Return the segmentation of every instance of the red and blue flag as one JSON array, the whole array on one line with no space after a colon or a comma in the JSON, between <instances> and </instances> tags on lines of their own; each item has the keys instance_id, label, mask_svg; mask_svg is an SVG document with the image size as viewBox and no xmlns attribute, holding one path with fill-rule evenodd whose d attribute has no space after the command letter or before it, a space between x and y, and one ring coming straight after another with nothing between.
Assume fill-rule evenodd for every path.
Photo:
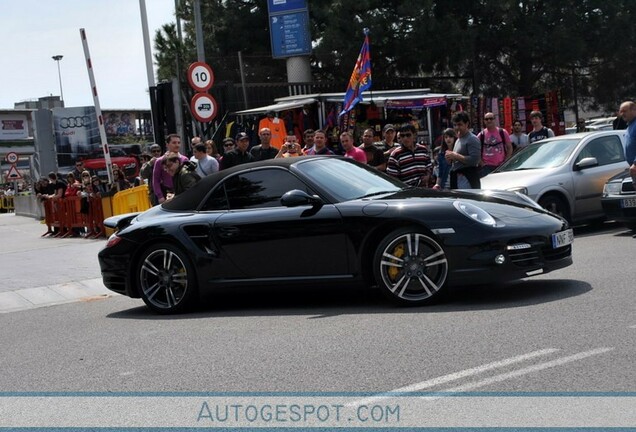
<instances>
[{"instance_id":1,"label":"red and blue flag","mask_svg":"<svg viewBox=\"0 0 636 432\"><path fill-rule=\"evenodd\" d=\"M368 33L368 29L364 29L365 39L350 78L346 92L344 97L343 108L339 115L339 117L350 111L358 102L362 101L362 92L369 89L372 83L371 74L371 64Z\"/></svg>"}]
</instances>

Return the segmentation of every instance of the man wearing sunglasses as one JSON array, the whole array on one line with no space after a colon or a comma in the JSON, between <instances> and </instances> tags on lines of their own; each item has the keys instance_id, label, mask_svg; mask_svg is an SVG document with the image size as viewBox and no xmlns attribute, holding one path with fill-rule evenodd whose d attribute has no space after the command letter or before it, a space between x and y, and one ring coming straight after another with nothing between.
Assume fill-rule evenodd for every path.
<instances>
[{"instance_id":1,"label":"man wearing sunglasses","mask_svg":"<svg viewBox=\"0 0 636 432\"><path fill-rule=\"evenodd\" d=\"M163 157L161 162L163 171L172 177L173 181L173 194L176 196L195 185L201 178L195 171L197 165L186 159L185 162L181 159L179 154L175 152L169 152ZM203 152L205 152L205 145L200 143L203 147Z\"/></svg>"},{"instance_id":2,"label":"man wearing sunglasses","mask_svg":"<svg viewBox=\"0 0 636 432\"><path fill-rule=\"evenodd\" d=\"M88 171L92 176L93 172L89 169L84 167L83 161L81 160L77 160L75 164L75 168L71 171L76 179L80 179L83 171Z\"/></svg>"},{"instance_id":3,"label":"man wearing sunglasses","mask_svg":"<svg viewBox=\"0 0 636 432\"><path fill-rule=\"evenodd\" d=\"M409 124L400 127L399 132L401 146L392 151L389 157L387 164L386 173L399 179L408 185L415 186L428 187L432 169L432 161L428 150L426 146L416 143L416 130L413 125Z\"/></svg>"},{"instance_id":4,"label":"man wearing sunglasses","mask_svg":"<svg viewBox=\"0 0 636 432\"><path fill-rule=\"evenodd\" d=\"M235 148L229 150L225 148L225 152L220 164L220 169L226 169L238 165L254 161L253 158L249 151L249 147L250 137L244 132L240 132L235 139L236 144Z\"/></svg>"},{"instance_id":5,"label":"man wearing sunglasses","mask_svg":"<svg viewBox=\"0 0 636 432\"><path fill-rule=\"evenodd\" d=\"M484 121L485 127L477 136L481 144L482 158L482 162L480 170L480 177L484 177L494 170L512 155L513 149L510 137L507 131L497 125L496 116L491 112L487 112L484 117Z\"/></svg>"}]
</instances>

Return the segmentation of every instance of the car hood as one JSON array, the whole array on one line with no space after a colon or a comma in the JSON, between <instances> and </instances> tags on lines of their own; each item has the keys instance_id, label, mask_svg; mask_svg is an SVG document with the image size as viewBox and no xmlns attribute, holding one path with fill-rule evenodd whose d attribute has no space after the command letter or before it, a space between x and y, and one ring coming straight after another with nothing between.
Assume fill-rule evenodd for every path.
<instances>
[{"instance_id":1,"label":"car hood","mask_svg":"<svg viewBox=\"0 0 636 432\"><path fill-rule=\"evenodd\" d=\"M550 214L533 201L528 198L516 193L507 191L465 190L439 191L421 188L410 188L399 192L382 196L374 197L369 201L382 201L389 204L395 201L408 202L412 199L414 204L418 203L418 199L426 198L431 199L431 205L452 205L453 201L458 199L478 202L480 207L497 217L502 218L508 218L521 219L531 217L537 214Z\"/></svg>"},{"instance_id":2,"label":"car hood","mask_svg":"<svg viewBox=\"0 0 636 432\"><path fill-rule=\"evenodd\" d=\"M527 187L534 184L548 181L547 178L554 173L555 168L543 168L539 169L519 170L513 171L497 172L492 173L481 179L481 188L491 190L496 189L503 190L512 189L518 187Z\"/></svg>"},{"instance_id":3,"label":"car hood","mask_svg":"<svg viewBox=\"0 0 636 432\"><path fill-rule=\"evenodd\" d=\"M620 183L624 180L629 177L631 178L631 176L628 168L624 170L624 171L613 176L609 179L608 178L607 183L614 182Z\"/></svg>"}]
</instances>

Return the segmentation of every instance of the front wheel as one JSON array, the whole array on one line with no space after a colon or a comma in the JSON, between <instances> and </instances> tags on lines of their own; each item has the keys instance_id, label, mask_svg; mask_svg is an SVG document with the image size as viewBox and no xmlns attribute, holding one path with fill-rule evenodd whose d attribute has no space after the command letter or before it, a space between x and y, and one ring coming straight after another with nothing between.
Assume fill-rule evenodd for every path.
<instances>
[{"instance_id":1,"label":"front wheel","mask_svg":"<svg viewBox=\"0 0 636 432\"><path fill-rule=\"evenodd\" d=\"M374 259L374 270L375 278L383 293L393 301L402 304L415 305L429 303L439 298L445 284L448 272L448 261L444 250L433 238L415 228L405 228L391 232L380 243L376 251Z\"/></svg>"},{"instance_id":2,"label":"front wheel","mask_svg":"<svg viewBox=\"0 0 636 432\"><path fill-rule=\"evenodd\" d=\"M570 221L570 213L569 208L566 202L561 198L557 196L553 195L548 195L541 198L538 202L540 206L553 213L558 215L567 220Z\"/></svg>"},{"instance_id":3,"label":"front wheel","mask_svg":"<svg viewBox=\"0 0 636 432\"><path fill-rule=\"evenodd\" d=\"M163 314L171 314L185 311L197 296L196 281L194 270L188 257L179 249L167 243L150 246L143 254L138 266L137 277L138 286L141 297L148 307L154 311Z\"/></svg>"}]
</instances>

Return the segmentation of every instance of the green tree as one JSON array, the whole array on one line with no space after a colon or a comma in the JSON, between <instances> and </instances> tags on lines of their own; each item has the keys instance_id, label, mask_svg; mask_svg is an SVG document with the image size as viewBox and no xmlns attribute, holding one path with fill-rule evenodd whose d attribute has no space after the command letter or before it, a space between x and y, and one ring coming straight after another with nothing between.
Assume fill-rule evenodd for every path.
<instances>
[{"instance_id":1,"label":"green tree","mask_svg":"<svg viewBox=\"0 0 636 432\"><path fill-rule=\"evenodd\" d=\"M269 47L269 30L267 10L267 2L263 0L204 0L200 2L206 62L213 67L216 81L227 81L240 82L238 51L242 52L245 76L248 82L257 82L286 81L285 63L271 58ZM193 0L181 1L177 15L182 21L183 44L179 43L174 23L164 27L155 34L155 47L158 52L155 59L158 65L158 79L169 79L176 76L175 56L180 55L181 73L184 77L189 64L197 60L193 5Z\"/></svg>"},{"instance_id":2,"label":"green tree","mask_svg":"<svg viewBox=\"0 0 636 432\"><path fill-rule=\"evenodd\" d=\"M311 63L314 80L341 82L344 89L363 40L363 28L369 28L374 81L399 77L429 77L439 88L444 82L445 90L496 96L531 95L559 87L566 98L571 98L573 85L577 86L579 95L607 108L614 108L620 100L636 96L636 86L633 82L632 71L636 61L636 30L632 24L636 18L636 1L632 0L377 0L308 0L313 44ZM271 59L267 0L201 0L206 59L213 67L218 80L240 81L237 51L242 51L247 82L282 82L286 80L285 61ZM184 0L177 14L183 22L184 43L178 41L174 24L166 24L155 36L156 57L159 79L175 76L177 58L183 71L196 57L192 5L192 0Z\"/></svg>"}]
</instances>

